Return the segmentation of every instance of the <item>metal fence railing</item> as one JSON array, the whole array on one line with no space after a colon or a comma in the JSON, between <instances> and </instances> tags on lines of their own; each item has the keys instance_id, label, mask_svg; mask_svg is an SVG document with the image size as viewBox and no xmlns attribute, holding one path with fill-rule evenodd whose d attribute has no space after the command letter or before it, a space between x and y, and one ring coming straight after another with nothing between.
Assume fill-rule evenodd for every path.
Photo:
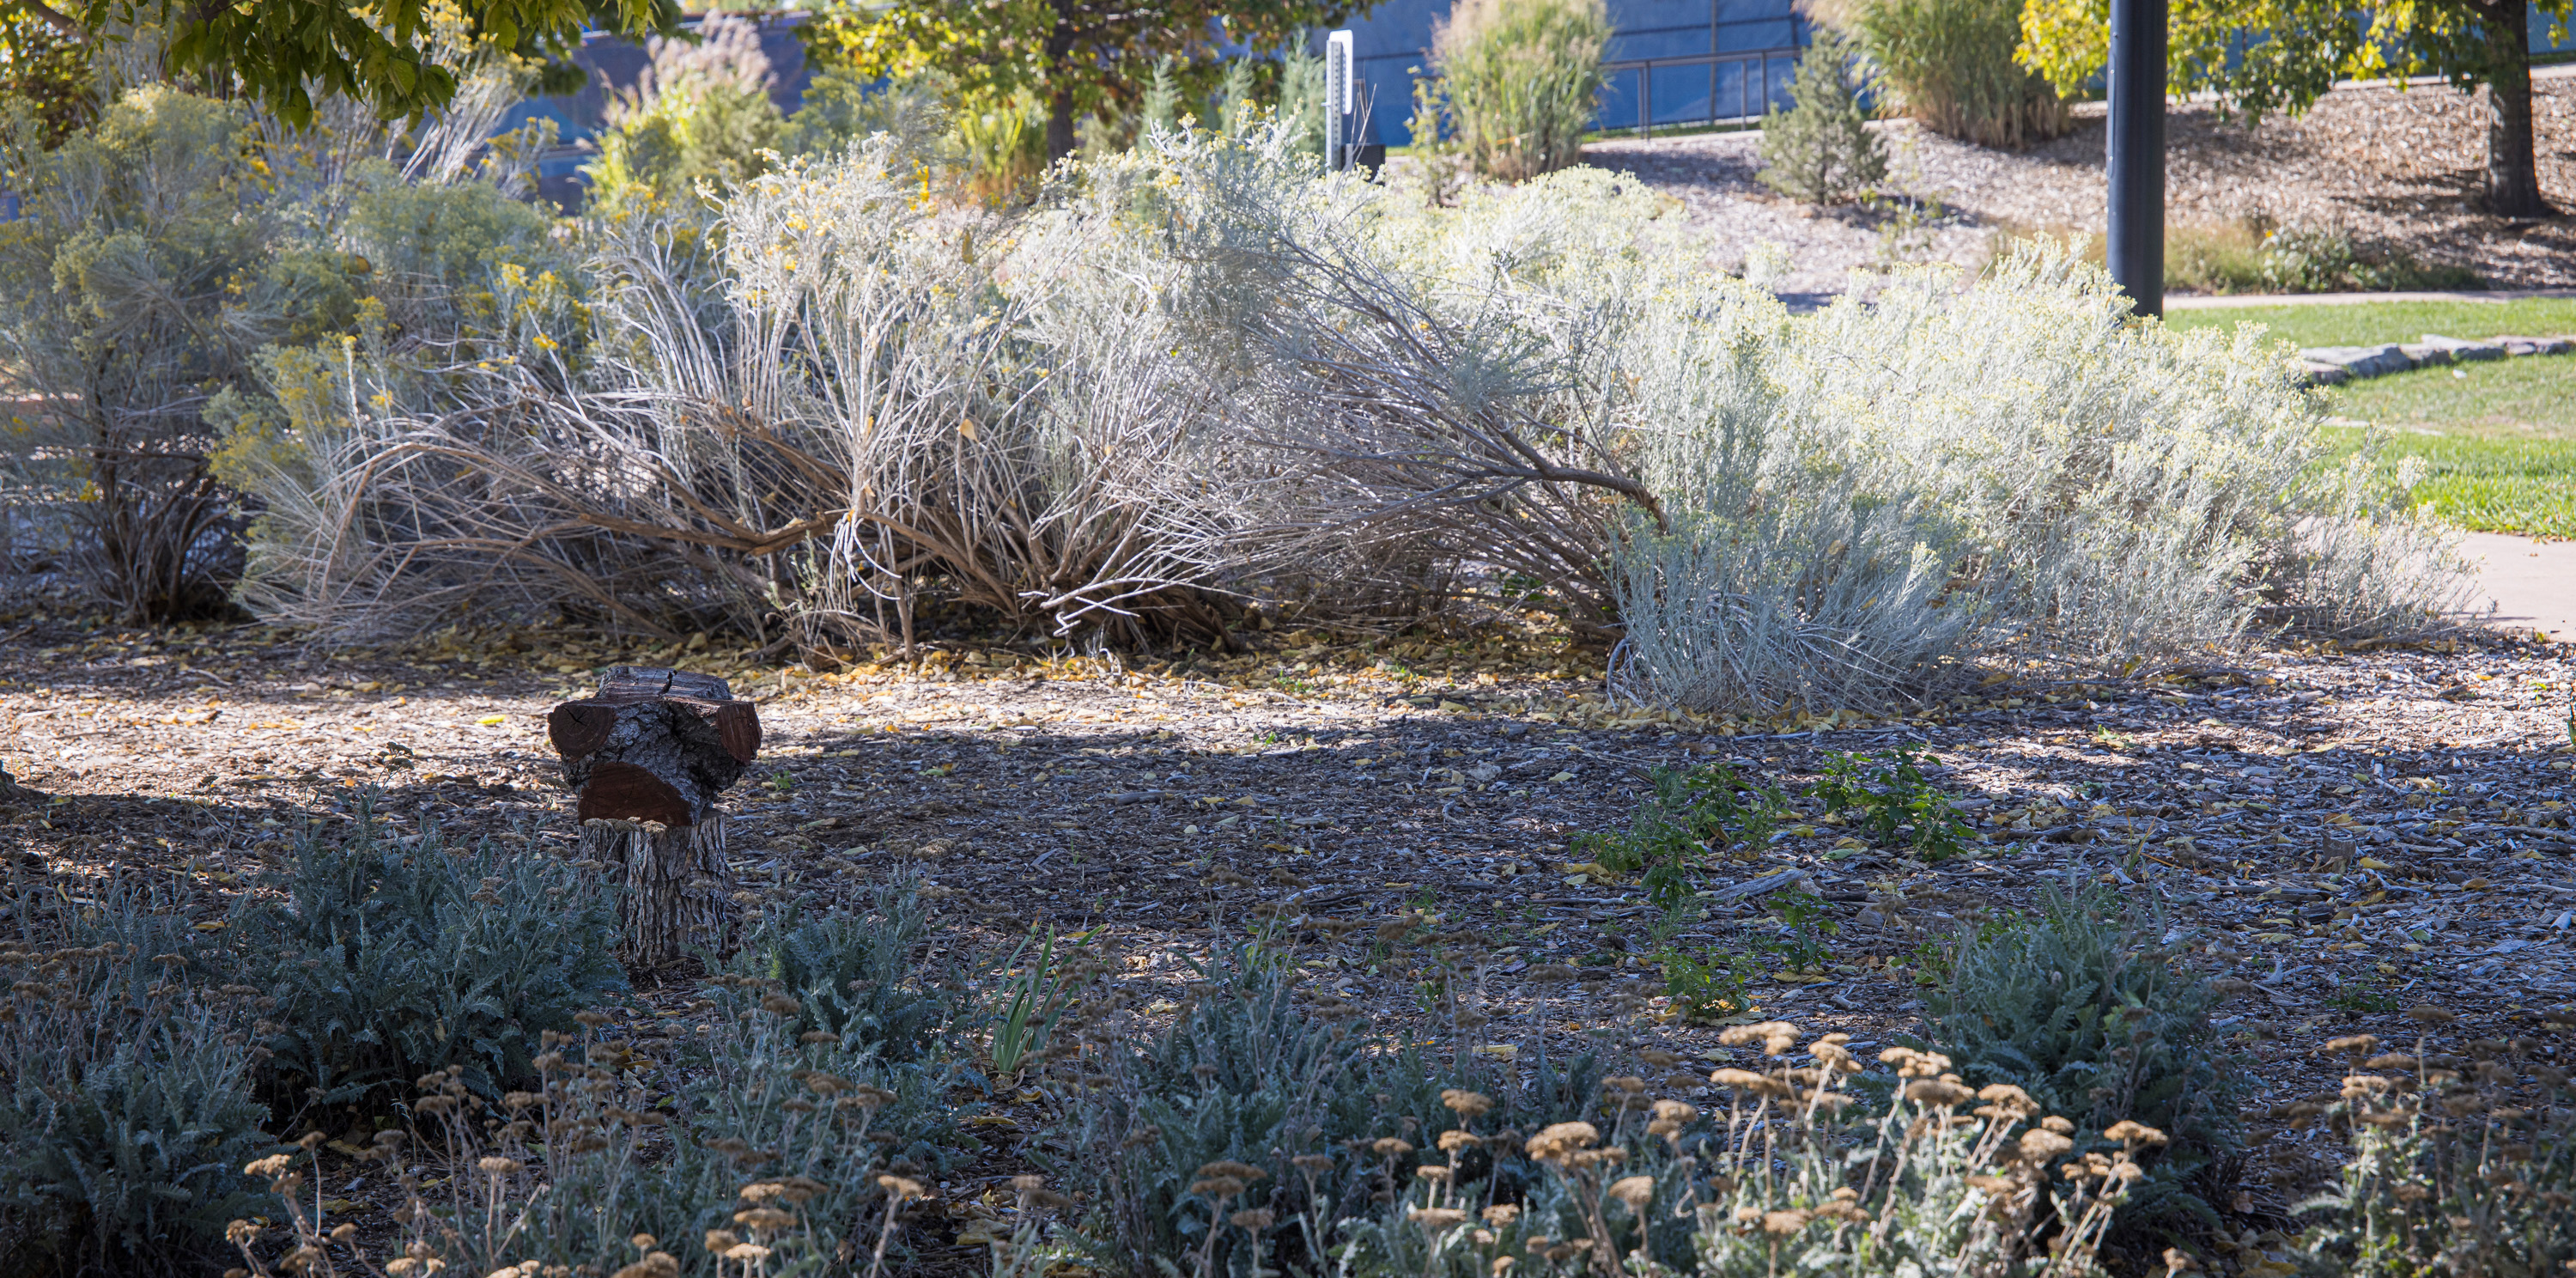
<instances>
[{"instance_id":1,"label":"metal fence railing","mask_svg":"<svg viewBox=\"0 0 2576 1278\"><path fill-rule=\"evenodd\" d=\"M1641 137L1650 138L1656 124L1688 126L1745 123L1759 119L1775 97L1773 67L1791 67L1804 49L1792 46L1719 53L1681 55L1605 62L1602 69L1613 82L1632 72L1636 78L1637 121L1634 127ZM1695 114L1658 121L1654 106L1654 76L1659 70L1669 73L1691 68L1706 68L1708 86L1705 117ZM1721 103L1720 68L1736 66L1734 103ZM1722 114L1726 105L1734 105L1735 115ZM1624 127L1604 121L1603 128Z\"/></svg>"}]
</instances>

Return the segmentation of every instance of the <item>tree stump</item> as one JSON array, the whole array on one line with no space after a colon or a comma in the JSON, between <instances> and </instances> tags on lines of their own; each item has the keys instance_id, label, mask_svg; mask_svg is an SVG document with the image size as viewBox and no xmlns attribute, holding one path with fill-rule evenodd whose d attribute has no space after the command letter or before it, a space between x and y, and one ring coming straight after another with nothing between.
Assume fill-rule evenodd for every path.
<instances>
[{"instance_id":1,"label":"tree stump","mask_svg":"<svg viewBox=\"0 0 2576 1278\"><path fill-rule=\"evenodd\" d=\"M608 670L594 696L557 705L548 718L551 742L564 761L567 784L577 791L582 855L616 866L624 877L622 958L631 966L656 967L677 960L691 945L725 949L735 917L734 884L725 854L725 823L714 802L756 755L761 733L753 703L734 698L724 679L684 671L618 666Z\"/></svg>"}]
</instances>

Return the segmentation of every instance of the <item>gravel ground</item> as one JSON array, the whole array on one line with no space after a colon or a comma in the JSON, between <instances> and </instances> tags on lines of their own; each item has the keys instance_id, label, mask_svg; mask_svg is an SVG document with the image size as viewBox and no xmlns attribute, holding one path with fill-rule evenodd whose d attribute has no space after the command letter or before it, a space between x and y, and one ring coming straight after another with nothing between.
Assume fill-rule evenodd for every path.
<instances>
[{"instance_id":1,"label":"gravel ground","mask_svg":"<svg viewBox=\"0 0 2576 1278\"><path fill-rule=\"evenodd\" d=\"M2331 94L2303 119L2268 119L2253 130L2224 122L2205 104L2178 105L2169 114L2169 216L2176 225L2223 224L2261 217L2282 225L2343 226L2361 239L2404 251L2427 265L2465 265L2499 289L2576 285L2576 227L2566 219L2524 224L2482 215L2470 206L2482 183L2485 125L2483 99L2438 85L2407 88L2347 88ZM2019 154L1967 145L1898 121L1877 125L1889 143L1891 184L1909 196L1938 198L1949 216L1893 243L1889 211L1858 208L1814 212L1778 198L1758 182L1758 132L1596 142L1584 150L1587 164L1628 172L1678 197L1720 266L1738 265L1752 246L1769 240L1787 249L1793 270L1779 288L1790 294L1837 293L1854 267L1881 267L1900 260L1943 260L1976 267L1988 259L1998 230L2100 231L2104 223L2103 122L2099 105L2080 107L2074 133ZM2534 81L2542 190L2563 207L2576 205L2576 77L2556 75Z\"/></svg>"},{"instance_id":2,"label":"gravel ground","mask_svg":"<svg viewBox=\"0 0 2576 1278\"><path fill-rule=\"evenodd\" d=\"M1416 985L1434 970L1431 946L1370 959L1367 928L1409 918L1474 967L1494 1043L1663 1047L1704 1063L1729 1060L1712 1027L1672 1020L1647 956L1652 912L1634 886L1565 866L1572 834L1624 827L1648 765L1721 759L1794 788L1815 777L1823 752L1925 742L1986 841L1974 857L1927 865L1860 843L1808 805L1779 841L1703 865L1706 917L1682 923L1677 943L1723 955L1780 928L1755 902L1722 894L1768 875L1814 888L1840 926L1824 971L1765 973L1746 1012L1879 1043L1918 1024L1917 947L1974 918L2032 907L2043 884L2103 882L2167 912L2168 942L2239 986L2219 1022L2253 1078L2259 1152L2245 1208L2275 1206L2332 1162L2331 1137L2264 1120L2273 1107L2332 1088L2341 1066L2312 1052L2325 1037L2364 1032L2414 1042L2406 1007L2433 1002L2463 1015L2435 1041L2523 1033L2576 1000L2576 833L2569 829L2569 688L2576 648L2492 639L2360 654L2283 650L2120 687L2010 686L1905 722L1846 719L1785 735L1626 713L1601 701L1598 667L1578 652L1529 643L1369 651L1301 633L1235 662L1153 672L1009 657L927 671L747 672L717 653L694 659L762 699L764 761L728 801L742 883L775 899L806 893L850 901L898 870L923 874L949 952L986 953L1034 923L1083 928L1129 954L1140 999L1181 991L1180 963L1275 915L1304 949L1316 999L1354 1002L1384 1028L1424 1022ZM257 631L85 632L40 616L0 635L0 757L54 800L0 814L0 890L92 893L107 876L138 875L187 890L210 920L306 816L345 815L366 785L397 834L425 822L560 851L576 834L541 720L606 662L654 657L558 635L522 636L527 650L312 655ZM1007 1175L1026 1146L1003 1141L982 1170ZM1037 1092L1021 1136L1047 1140Z\"/></svg>"}]
</instances>

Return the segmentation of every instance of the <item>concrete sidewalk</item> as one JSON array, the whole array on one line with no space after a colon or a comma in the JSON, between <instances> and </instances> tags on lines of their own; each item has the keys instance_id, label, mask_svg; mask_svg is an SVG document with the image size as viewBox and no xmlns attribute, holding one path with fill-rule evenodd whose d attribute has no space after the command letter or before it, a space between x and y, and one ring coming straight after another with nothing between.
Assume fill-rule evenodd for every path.
<instances>
[{"instance_id":1,"label":"concrete sidewalk","mask_svg":"<svg viewBox=\"0 0 2576 1278\"><path fill-rule=\"evenodd\" d=\"M2576 642L2576 542L2540 542L2521 537L2488 533L2466 533L2464 549L2480 568L2475 606L2496 605L2490 624L2523 632L2538 630L2561 642Z\"/></svg>"},{"instance_id":2,"label":"concrete sidewalk","mask_svg":"<svg viewBox=\"0 0 2576 1278\"><path fill-rule=\"evenodd\" d=\"M2326 293L2268 295L2240 294L2210 295L2203 294L2167 295L2163 302L2167 311L2318 305L2351 305L2381 303L2440 302L2506 303L2525 300L2576 298L2576 287L2506 291L2438 291Z\"/></svg>"}]
</instances>

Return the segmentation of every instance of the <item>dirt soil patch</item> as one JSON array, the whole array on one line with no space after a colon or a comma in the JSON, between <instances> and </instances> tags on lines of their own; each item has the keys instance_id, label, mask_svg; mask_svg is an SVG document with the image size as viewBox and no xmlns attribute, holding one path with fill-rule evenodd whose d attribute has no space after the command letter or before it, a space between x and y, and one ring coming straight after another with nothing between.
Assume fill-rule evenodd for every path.
<instances>
[{"instance_id":1,"label":"dirt soil patch","mask_svg":"<svg viewBox=\"0 0 2576 1278\"><path fill-rule=\"evenodd\" d=\"M2497 289L2576 286L2576 225L2565 218L2531 223L2486 216L2473 204L2483 185L2486 119L2484 98L2439 85L2337 89L2302 118L2269 117L2255 128L2223 121L2207 103L2177 104L2168 114L2168 217L2174 225L2237 223L2260 218L2276 224L2347 228L2361 241L2404 252L2422 264L2466 267ZM1950 216L1900 237L1888 209L1813 210L1780 198L1758 182L1758 132L1602 141L1585 146L1586 164L1633 174L1677 198L1717 265L1733 268L1765 240L1787 249L1792 271L1777 287L1790 295L1840 292L1851 269L1936 259L1976 267L1990 258L1998 231L2100 232L2105 224L2104 120L2098 104L2080 107L2072 134L2021 153L1972 146L1897 121L1876 125L1889 144L1891 187L1909 195L1939 199ZM2576 76L2545 74L2534 81L2534 115L2541 189L2562 208L2576 205Z\"/></svg>"},{"instance_id":2,"label":"dirt soil patch","mask_svg":"<svg viewBox=\"0 0 2576 1278\"><path fill-rule=\"evenodd\" d=\"M324 656L261 630L112 631L39 616L0 632L0 749L22 781L53 796L6 812L0 888L86 895L117 875L178 887L210 921L304 822L341 822L368 790L396 836L429 824L537 851L568 851L577 835L542 718L610 661L664 658L725 674L762 702L763 761L730 796L740 881L764 897L857 901L886 875L922 874L946 950L988 954L1033 925L1085 930L1134 956L1140 995L1177 994L1192 977L1182 960L1265 926L1301 952L1313 996L1357 1003L1379 1028L1440 1040L1425 994L1440 962L1429 947L1373 946L1371 926L1428 919L1457 939L1496 1045L1667 1049L1699 1065L1732 1060L1713 1026L1674 1020L1650 952L1657 915L1636 886L1565 866L1574 834L1625 828L1651 766L1723 761L1796 790L1817 775L1824 754L1923 743L1986 840L1974 855L1929 865L1866 844L1807 804L1772 845L1700 865L1701 904L1665 935L1688 952L1725 955L1780 932L1761 895L1709 896L1766 877L1814 889L1839 927L1817 971L1762 973L1737 1019L1779 1017L1876 1045L1917 1028L1925 948L1972 919L2031 909L2043 884L2105 883L2166 913L2167 941L2241 986L2218 1021L2258 1085L2253 1114L2333 1088L2342 1063L2313 1051L2326 1037L2367 1032L2414 1043L2406 1008L2432 1002L2462 1014L2436 1041L2505 1034L2576 1003L2576 832L2569 829L2571 647L2489 639L2359 654L2279 649L2107 690L2010 683L1906 721L1817 719L1787 734L1650 716L1605 703L1597 664L1546 644L1343 643L1299 633L1245 658L1143 668L1009 656L826 674L742 668L739 655L649 653L562 634L521 635L517 654L489 646ZM2331 1135L2258 1120L2255 1184L2311 1185L2339 1153ZM1047 1134L1042 1095L1000 1103L993 1157L949 1191L967 1198Z\"/></svg>"}]
</instances>

